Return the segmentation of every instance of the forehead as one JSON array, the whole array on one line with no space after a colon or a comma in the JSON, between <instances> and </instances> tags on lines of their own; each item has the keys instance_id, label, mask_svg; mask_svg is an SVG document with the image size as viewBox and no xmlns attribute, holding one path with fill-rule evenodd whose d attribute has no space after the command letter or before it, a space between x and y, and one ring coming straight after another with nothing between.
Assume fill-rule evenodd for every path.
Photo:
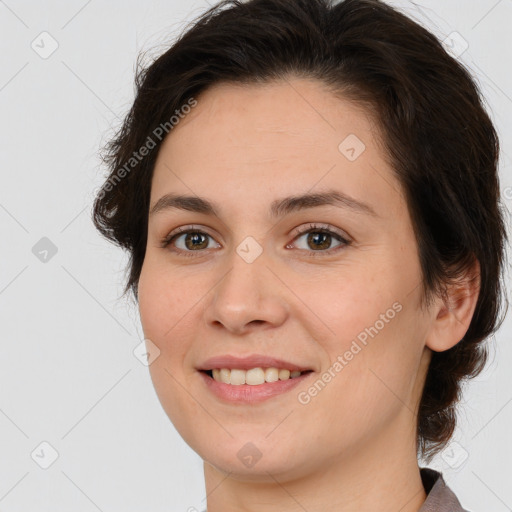
<instances>
[{"instance_id":1,"label":"forehead","mask_svg":"<svg viewBox=\"0 0 512 512\"><path fill-rule=\"evenodd\" d=\"M292 79L264 84L245 85L221 83L209 88L196 98L198 104L172 130L161 147L154 172L152 194L171 191L184 192L207 196L214 192L225 200L256 202L263 198L262 193L280 196L283 189L298 194L314 189L342 187L344 192L354 197L372 196L374 201L380 201L390 185L398 192L399 187L380 149L378 130L374 119L357 104L334 95L320 82L308 79Z\"/></svg>"},{"instance_id":2,"label":"forehead","mask_svg":"<svg viewBox=\"0 0 512 512\"><path fill-rule=\"evenodd\" d=\"M284 142L291 136L317 142L324 139L327 145L349 128L363 136L367 132L372 132L372 138L379 135L373 118L360 105L332 93L325 84L313 79L302 79L296 78L269 82L264 84L244 84L222 83L216 84L207 89L197 98L198 104L190 113L181 120L173 134L180 133L176 138L184 138L189 136L191 132L203 129L210 131L210 135L229 133L230 139L245 138L252 136L262 138L267 134L277 141ZM234 131L238 127L242 131Z\"/></svg>"}]
</instances>

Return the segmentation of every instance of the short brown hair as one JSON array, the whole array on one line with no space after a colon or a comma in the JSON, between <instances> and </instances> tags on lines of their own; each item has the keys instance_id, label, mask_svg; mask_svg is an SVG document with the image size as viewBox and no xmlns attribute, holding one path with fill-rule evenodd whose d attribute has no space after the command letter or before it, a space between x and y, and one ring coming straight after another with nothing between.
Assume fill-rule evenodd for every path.
<instances>
[{"instance_id":1,"label":"short brown hair","mask_svg":"<svg viewBox=\"0 0 512 512\"><path fill-rule=\"evenodd\" d=\"M429 459L449 441L456 424L455 408L460 397L462 380L478 375L486 363L487 351L483 343L502 323L499 317L503 289L501 282L506 232L500 205L498 172L499 140L483 104L480 91L467 70L446 52L437 38L410 18L379 0L349 0L334 2L327 0L224 0L204 13L169 49L145 68L139 62L136 77L136 98L118 133L105 147L103 157L111 173L96 198L93 214L95 225L103 235L129 251L131 259L125 292L131 289L137 298L137 285L145 255L151 177L162 138L151 152L120 176L120 170L143 145L156 126L163 125L191 98L216 83L263 83L292 76L318 79L342 96L366 106L375 116L382 131L386 155L405 192L419 250L425 300L442 291L447 284L466 273L475 259L479 262L481 287L474 315L465 337L449 351L433 352L420 404L417 427L417 453Z\"/></svg>"}]
</instances>

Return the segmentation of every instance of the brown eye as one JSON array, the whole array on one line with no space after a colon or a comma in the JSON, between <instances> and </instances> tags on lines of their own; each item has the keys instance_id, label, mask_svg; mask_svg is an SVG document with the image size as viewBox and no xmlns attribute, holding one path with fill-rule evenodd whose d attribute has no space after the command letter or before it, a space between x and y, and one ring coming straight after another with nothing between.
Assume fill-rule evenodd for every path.
<instances>
[{"instance_id":1,"label":"brown eye","mask_svg":"<svg viewBox=\"0 0 512 512\"><path fill-rule=\"evenodd\" d=\"M342 249L350 244L350 241L340 234L329 229L312 225L310 225L308 230L299 231L298 235L295 238L293 243L288 245L287 248L296 247L307 252L311 256L320 256L324 254L330 254ZM297 243L297 242L304 238L303 242ZM333 247L333 243L338 242L338 244Z\"/></svg>"},{"instance_id":2,"label":"brown eye","mask_svg":"<svg viewBox=\"0 0 512 512\"><path fill-rule=\"evenodd\" d=\"M162 247L164 248L168 247L175 252L181 253L187 256L194 252L201 252L202 250L211 248L210 241L214 239L207 233L197 230L180 230L180 232L176 234L172 234L162 241ZM219 243L215 246L219 247Z\"/></svg>"},{"instance_id":3,"label":"brown eye","mask_svg":"<svg viewBox=\"0 0 512 512\"><path fill-rule=\"evenodd\" d=\"M208 235L200 232L189 232L184 235L185 236L184 241L186 248L190 250L203 249L208 247L208 238L207 240Z\"/></svg>"},{"instance_id":4,"label":"brown eye","mask_svg":"<svg viewBox=\"0 0 512 512\"><path fill-rule=\"evenodd\" d=\"M325 249L329 249L331 245L332 241L332 235L322 232L309 232L307 238L307 242L308 246L314 250Z\"/></svg>"}]
</instances>

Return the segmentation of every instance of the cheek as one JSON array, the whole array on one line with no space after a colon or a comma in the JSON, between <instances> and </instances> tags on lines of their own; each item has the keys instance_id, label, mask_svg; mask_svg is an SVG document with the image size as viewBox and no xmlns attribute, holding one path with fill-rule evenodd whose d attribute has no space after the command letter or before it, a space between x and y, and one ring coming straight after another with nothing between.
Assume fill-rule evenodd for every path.
<instances>
[{"instance_id":1,"label":"cheek","mask_svg":"<svg viewBox=\"0 0 512 512\"><path fill-rule=\"evenodd\" d=\"M173 401L182 399L183 390L178 382L184 385L187 379L195 377L195 372L192 368L193 349L200 335L198 331L202 330L203 324L205 301L209 298L205 295L212 285L205 282L208 273L193 273L174 268L150 253L144 262L138 284L139 312L144 336L157 346L160 352L159 356L149 367L152 379L160 399L169 402L165 408L169 411L177 406ZM187 403L182 403L180 407L186 407ZM176 382L171 376L176 376Z\"/></svg>"},{"instance_id":2,"label":"cheek","mask_svg":"<svg viewBox=\"0 0 512 512\"><path fill-rule=\"evenodd\" d=\"M345 345L360 334L363 339L365 330L379 321L378 327L382 329L380 317L388 312L386 319L394 317L396 312L392 306L400 296L399 286L390 277L390 273L385 271L382 265L357 266L344 266L337 269L330 269L323 275L310 276L302 275L296 289L300 291L300 297L312 310L330 331L330 337L334 338L340 350L344 349Z\"/></svg>"},{"instance_id":3,"label":"cheek","mask_svg":"<svg viewBox=\"0 0 512 512\"><path fill-rule=\"evenodd\" d=\"M314 305L315 310L332 333L321 341L328 355L328 367L322 369L330 381L318 394L318 406L330 411L329 403L338 403L340 407L328 413L343 423L357 423L354 428L360 428L365 417L372 416L372 423L379 423L379 415L388 417L411 399L423 348L426 323L417 306L419 290L410 294L413 277L390 266L381 265L369 267L366 271L352 272L325 283L321 295L318 286L313 288L303 280L304 302Z\"/></svg>"},{"instance_id":4,"label":"cheek","mask_svg":"<svg viewBox=\"0 0 512 512\"><path fill-rule=\"evenodd\" d=\"M346 409L361 412L360 421L368 420L368 424L376 425L390 419L396 414L414 410L418 383L422 377L419 371L423 352L426 324L414 306L406 302L402 304L396 301L391 308L386 309L387 304L367 316L367 323L363 327L353 328L351 333L344 337L335 353L342 354L343 366L336 384L337 392L343 393ZM345 415L341 410L335 416Z\"/></svg>"},{"instance_id":5,"label":"cheek","mask_svg":"<svg viewBox=\"0 0 512 512\"><path fill-rule=\"evenodd\" d=\"M188 425L186 419L200 413L195 402L182 389L187 386L187 380L190 376L183 373L183 362L189 350L197 323L193 317L193 306L202 307L191 295L197 295L190 286L182 287L175 275L172 277L149 258L144 262L138 285L139 310L145 338L149 339L160 349L160 354L148 368L158 398L171 421L180 432L188 432Z\"/></svg>"},{"instance_id":6,"label":"cheek","mask_svg":"<svg viewBox=\"0 0 512 512\"><path fill-rule=\"evenodd\" d=\"M303 414L308 418L316 418L316 428L326 428L336 432L332 443L333 447L348 446L357 446L361 443L365 444L395 423L398 417L409 417L414 409L415 386L421 350L412 344L404 351L403 335L404 318L399 314L376 334L369 330L365 343L360 342L355 336L344 336L329 346L330 365L319 377L321 381L330 380L325 384L315 382L300 396Z\"/></svg>"},{"instance_id":7,"label":"cheek","mask_svg":"<svg viewBox=\"0 0 512 512\"><path fill-rule=\"evenodd\" d=\"M175 276L169 275L168 269L163 268L149 256L144 262L138 284L138 302L141 321L145 336L156 342L160 349L164 350L166 346L159 346L167 339L172 339L175 332L183 329L182 324L194 303L193 294L193 289L188 282L188 287Z\"/></svg>"}]
</instances>

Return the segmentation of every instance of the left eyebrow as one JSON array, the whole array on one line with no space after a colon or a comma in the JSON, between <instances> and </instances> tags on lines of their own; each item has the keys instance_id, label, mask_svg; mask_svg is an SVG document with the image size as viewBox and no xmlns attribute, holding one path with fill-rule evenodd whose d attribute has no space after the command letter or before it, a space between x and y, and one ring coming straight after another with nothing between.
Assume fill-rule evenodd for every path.
<instances>
[{"instance_id":1,"label":"left eyebrow","mask_svg":"<svg viewBox=\"0 0 512 512\"><path fill-rule=\"evenodd\" d=\"M306 194L295 196L291 196L276 200L271 203L270 214L271 218L279 218L294 212L302 210L321 206L330 205L342 208L350 209L356 212L377 217L379 217L372 207L345 194L335 190L319 193ZM176 209L206 214L220 218L220 209L217 204L202 197L172 194L166 194L159 199L150 210L149 214L150 216L162 211L172 209Z\"/></svg>"}]
</instances>

